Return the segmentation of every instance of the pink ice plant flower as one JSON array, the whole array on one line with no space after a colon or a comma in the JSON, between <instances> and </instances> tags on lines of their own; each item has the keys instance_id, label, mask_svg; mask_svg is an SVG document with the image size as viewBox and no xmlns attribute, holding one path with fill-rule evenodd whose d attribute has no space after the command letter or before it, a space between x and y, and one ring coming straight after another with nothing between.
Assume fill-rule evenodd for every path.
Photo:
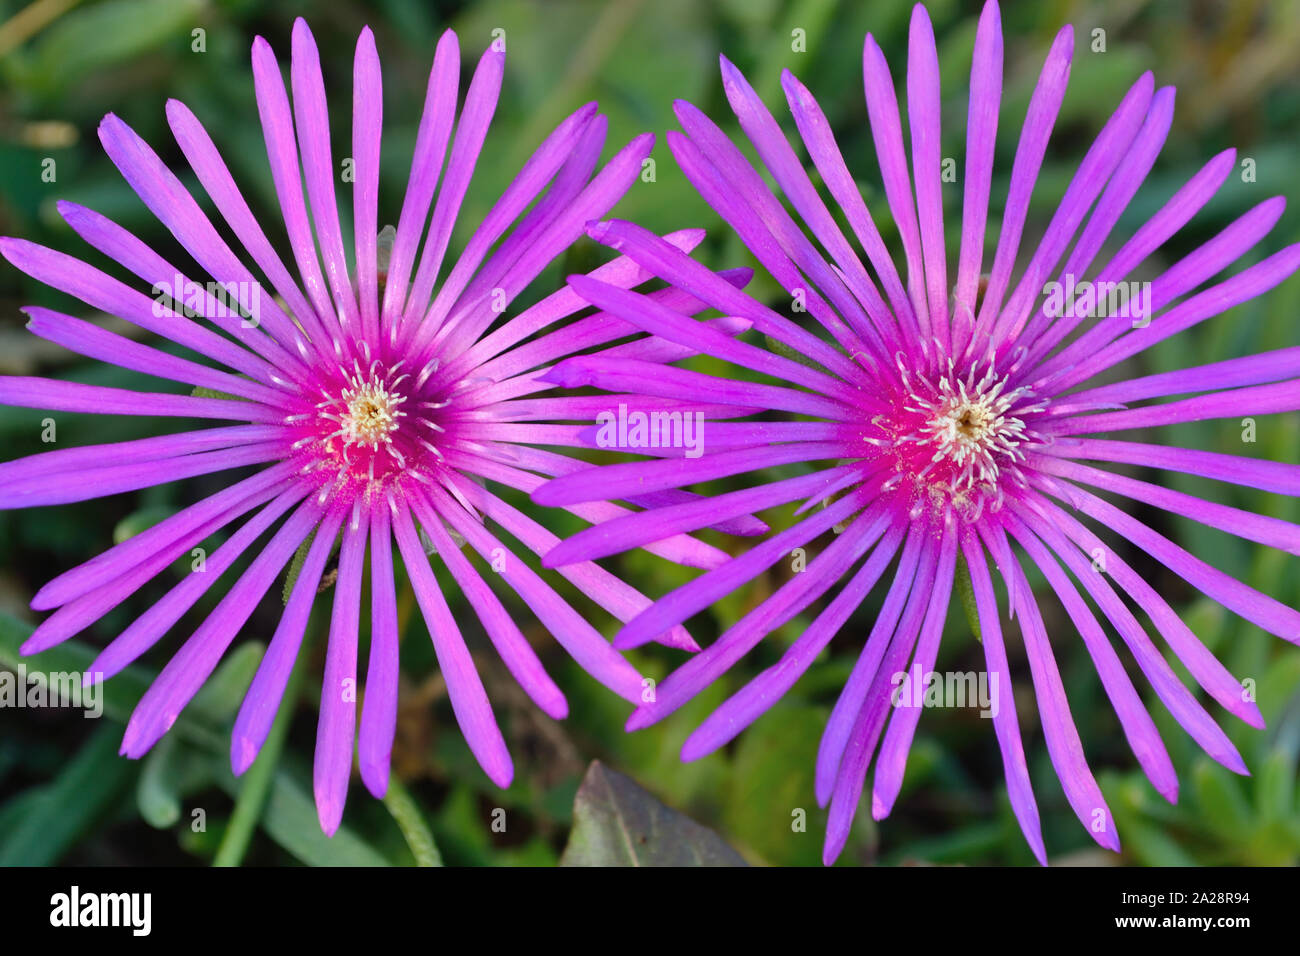
<instances>
[{"instance_id":1,"label":"pink ice plant flower","mask_svg":"<svg viewBox=\"0 0 1300 956\"><path fill-rule=\"evenodd\" d=\"M1212 700L1253 727L1264 725L1254 699L1109 541L1134 546L1240 617L1292 643L1300 641L1300 613L1218 570L1098 494L1098 490L1294 554L1300 553L1300 527L1111 471L1105 463L1181 472L1287 496L1300 493L1300 466L1098 435L1212 419L1300 410L1300 347L1104 383L1123 361L1280 284L1300 266L1300 245L1291 245L1227 277L1220 275L1268 234L1284 208L1282 197L1266 199L1162 272L1152 257L1211 199L1235 166L1231 149L1213 158L1128 238L1112 234L1155 161L1170 128L1175 91L1141 75L1100 131L1014 283L1029 203L1069 75L1074 39L1068 25L1055 38L1027 109L989 273L981 278L1003 71L999 7L990 1L979 19L971 71L960 245L952 288L945 248L939 72L931 21L921 5L912 14L906 76L910 163L893 81L880 47L868 34L863 59L866 102L888 206L904 252L901 277L814 97L788 71L781 80L795 126L822 182L865 253L865 262L847 239L774 117L734 65L721 60L726 96L776 190L703 112L681 101L668 144L687 177L768 271L820 325L819 335L715 278L677 249L629 222L594 224L591 235L728 316L740 317L784 347L777 351L725 337L706 325L594 277L573 277L570 284L589 301L667 340L732 362L771 381L736 380L630 359L569 357L546 376L555 383L781 412L781 418L706 423L706 453L696 459L662 449L657 460L622 463L555 479L533 492L536 503L561 506L668 490L781 465L804 466L802 474L664 509L632 514L580 532L547 554L551 568L594 559L735 516L800 501L798 522L666 595L625 625L614 645L631 648L684 621L838 525L841 532L807 566L667 678L629 720L629 730L650 726L703 691L771 632L841 585L780 660L727 699L684 743L682 759L698 759L730 741L788 691L880 581L886 581L883 604L825 729L816 762L815 797L830 810L823 859L834 862L844 846L874 758L871 815L884 819L894 805L921 710L908 696L890 700L898 675L933 672L956 575L969 576L990 684L1002 688L994 724L1013 810L1036 857L1047 860L1025 760L990 558L1005 585L1006 609L1019 622L1048 753L1071 808L1101 847L1120 849L1114 821L1084 755L1026 566L1039 569L1081 636L1135 757L1158 792L1175 801L1178 779L1159 733L1107 634L1117 634L1160 702L1206 753L1238 774L1248 770L1231 741L1169 664L1171 653ZM1044 298L1046 280L1122 281L1153 270L1148 315L1076 313Z\"/></svg>"},{"instance_id":2,"label":"pink ice plant flower","mask_svg":"<svg viewBox=\"0 0 1300 956\"><path fill-rule=\"evenodd\" d=\"M179 147L242 250L232 249L178 178L124 122L109 114L98 129L104 149L130 185L206 274L235 292L232 309L128 231L86 207L62 202L59 212L82 239L154 289L182 287L165 303L74 257L17 238L0 239L0 253L27 275L192 353L197 360L127 338L87 321L43 308L28 308L30 331L85 356L207 392L159 394L22 376L0 379L0 403L56 411L224 420L236 423L125 442L52 451L0 465L0 507L34 507L84 500L235 469L253 472L56 578L37 592L32 608L52 611L22 648L33 655L83 631L223 528L238 524L221 545L115 637L87 670L87 682L111 676L154 646L244 554L252 556L244 571L166 665L129 718L121 752L139 758L171 727L296 553L303 557L291 594L234 724L231 759L236 774L248 769L265 740L285 690L326 568L338 551L314 765L314 790L322 828L332 834L340 824L355 754L364 784L378 797L386 792L398 701L398 623L393 541L426 622L456 718L483 771L502 788L512 782L512 762L476 667L429 558L444 566L515 681L552 718L566 715L566 699L469 553L477 552L590 676L631 702L641 700L642 678L629 663L489 526L488 519L530 552L541 555L558 539L531 515L505 502L489 485L530 492L547 477L573 472L581 462L534 445L577 445L576 427L546 423L595 415L592 399L538 395L551 387L539 375L557 359L584 349L638 363L672 361L689 350L644 336L622 319L600 312L564 322L589 307L567 287L512 315L508 304L636 181L654 137L638 135L598 170L607 125L593 103L578 109L545 138L442 276L446 251L498 100L505 52L490 47L478 62L457 119L460 53L451 30L437 44L408 182L390 252L381 256L378 203L382 115L381 69L371 30L361 32L354 62L352 237L340 226L327 106L317 47L304 21L293 27L289 96L272 48L260 36L251 48L256 95L270 166L294 263L287 267L242 195L208 132L181 102L170 100L165 111ZM596 564L578 562L562 575L619 620L630 620L651 602ZM651 550L675 562L711 569L727 555L685 535L661 536ZM356 694L362 587L369 567L370 652L358 729ZM649 271L621 257L590 273L604 283L626 289L650 279ZM618 517L628 509L601 501L568 509L592 522ZM690 312L702 307L689 293L671 289L653 293L658 305ZM687 253L704 234L685 230L664 240ZM694 648L684 629L671 626L660 636L667 645ZM760 521L741 519L722 526L746 534L766 530ZM641 504L675 504L687 499L671 491ZM673 407L672 400L628 398L644 408ZM276 295L265 295L250 258ZM743 269L722 279L744 285ZM718 325L732 335L744 322Z\"/></svg>"}]
</instances>

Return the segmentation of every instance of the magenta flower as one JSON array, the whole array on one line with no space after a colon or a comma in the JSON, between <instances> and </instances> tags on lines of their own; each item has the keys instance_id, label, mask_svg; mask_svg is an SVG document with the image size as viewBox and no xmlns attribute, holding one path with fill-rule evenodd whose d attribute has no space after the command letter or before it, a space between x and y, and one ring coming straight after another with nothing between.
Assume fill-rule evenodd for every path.
<instances>
[{"instance_id":1,"label":"magenta flower","mask_svg":"<svg viewBox=\"0 0 1300 956\"><path fill-rule=\"evenodd\" d=\"M790 73L782 77L789 108L811 161L867 256L860 260L769 111L734 66L721 61L726 94L749 140L801 223L796 222L735 145L696 107L676 104L684 133L668 133L673 153L690 180L833 343L717 280L680 252L632 224L611 220L590 234L725 314L748 320L797 359L744 343L594 278L574 277L570 283L584 298L670 341L726 359L776 384L726 379L634 360L568 358L546 376L550 381L784 413L783 419L706 423L704 456L674 454L554 479L533 494L538 504L559 505L674 489L772 466L820 464L795 477L608 522L576 534L548 554L548 567L590 560L737 515L800 501L799 521L657 601L622 628L614 646L631 647L692 616L837 525L840 532L805 568L666 679L629 720L629 730L651 725L699 693L774 630L848 578L782 658L729 699L688 738L681 757L694 760L724 745L783 696L883 577L890 577L882 607L824 732L816 767L816 798L831 807L823 859L833 862L844 845L874 756L871 814L885 818L896 800L920 711L912 695L894 695L899 676L933 672L956 574L969 575L991 685L1002 689L993 721L1014 811L1037 858L1047 860L1021 742L989 557L1000 573L1024 640L1047 747L1069 804L1099 845L1119 849L1114 822L1087 763L1023 561L1039 568L1078 629L1138 761L1159 793L1174 801L1178 779L1157 730L1105 631L1117 632L1159 700L1211 757L1240 774L1248 771L1231 742L1174 671L1122 595L1127 594L1206 694L1248 724L1263 726L1257 706L1164 600L1081 517L1134 545L1234 613L1291 642L1300 641L1300 613L1231 578L1088 489L1097 489L1293 553L1300 553L1300 527L1084 464L1110 462L1183 472L1291 496L1300 491L1300 466L1093 435L1207 419L1267 414L1300 409L1299 347L1102 385L1097 377L1152 345L1272 288L1300 266L1300 245L1293 245L1227 278L1218 277L1273 227L1284 200L1266 199L1122 303L1089 308L1083 288L1127 281L1210 199L1234 167L1232 150L1215 157L1107 259L1097 257L1153 164L1169 129L1175 92L1141 76L1090 147L1017 282L1012 282L1031 195L1069 74L1074 35L1068 26L1057 35L1027 110L989 276L980 278L1003 72L999 7L990 1L979 20L971 77L960 251L951 298L945 248L938 63L930 20L920 5L912 16L906 85L912 161L907 160L895 90L884 56L869 35L863 52L866 100L888 204L903 247L907 281L900 277L814 98ZM1095 617L1079 587L1103 612Z\"/></svg>"},{"instance_id":2,"label":"magenta flower","mask_svg":"<svg viewBox=\"0 0 1300 956\"><path fill-rule=\"evenodd\" d=\"M153 288L154 298L75 258L17 239L0 240L3 256L30 276L197 354L199 362L129 340L80 319L41 308L29 308L31 332L95 359L208 391L207 395L160 394L29 378L0 379L0 403L61 411L227 420L238 424L114 444L55 451L0 465L0 507L13 508L72 502L253 465L258 470L49 582L33 599L34 609L54 610L23 648L36 654L85 629L219 530L251 514L210 556L111 641L89 670L87 681L116 673L159 641L242 554L255 555L233 586L170 661L130 718L121 752L139 758L169 729L294 555L305 549L300 573L233 729L232 765L241 774L256 757L280 704L327 562L340 539L313 779L321 824L331 834L340 823L353 759L362 582L369 554L371 645L357 749L363 781L376 796L386 791L398 693L398 632L392 545L394 538L431 636L454 712L474 755L494 783L509 785L513 766L480 678L426 555L437 553L513 676L544 712L562 718L567 703L507 610L459 545L480 554L589 674L621 696L639 702L643 683L634 668L484 523L488 517L529 551L541 555L557 541L553 534L486 488L487 481L528 493L547 477L575 471L581 463L531 446L577 444L578 426L541 424L549 419L591 419L593 399L536 396L550 387L538 374L558 358L635 334L638 339L597 353L640 362L673 361L689 350L643 336L620 318L598 313L552 329L587 305L567 287L501 322L507 305L635 181L654 138L638 136L595 174L607 126L592 103L573 113L540 145L440 280L445 253L496 105L505 53L490 48L478 63L458 120L459 47L451 30L438 42L404 202L385 269L377 218L382 99L380 65L369 29L359 38L355 60L352 140L354 245L340 227L326 102L317 48L301 19L293 31L290 102L272 48L258 37L252 51L258 105L272 172L299 278L282 262L233 181L212 139L185 105L172 100L166 111L177 142L227 225L277 296L262 295L259 280L156 154L114 115L103 119L100 140L121 173L219 289L198 284L121 227L87 208L64 202L59 210L78 235ZM592 563L568 566L563 575L618 619L629 620L650 604L647 598ZM686 536L672 536L651 549L690 566L717 567L727 555ZM591 273L616 287L632 287L651 276L626 258ZM600 502L569 509L590 522L621 515L627 509ZM699 309L691 295L672 289L653 294L668 309ZM687 230L666 240L685 252L701 240L702 232ZM693 649L682 628L670 628L663 642ZM671 494L641 503L678 503L684 498Z\"/></svg>"}]
</instances>

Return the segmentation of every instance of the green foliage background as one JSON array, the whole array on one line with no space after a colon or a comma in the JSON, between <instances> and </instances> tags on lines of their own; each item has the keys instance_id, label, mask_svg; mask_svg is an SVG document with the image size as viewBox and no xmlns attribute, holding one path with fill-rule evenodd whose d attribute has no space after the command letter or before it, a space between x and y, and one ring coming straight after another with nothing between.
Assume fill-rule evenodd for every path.
<instances>
[{"instance_id":1,"label":"green foliage background","mask_svg":"<svg viewBox=\"0 0 1300 956\"><path fill-rule=\"evenodd\" d=\"M0 863L178 864L557 863L573 821L573 800L587 763L596 757L717 832L753 863L817 864L824 818L811 793L818 736L880 601L867 602L796 689L727 750L686 766L675 755L686 734L733 689L776 658L812 616L796 618L693 704L651 731L622 733L627 708L575 668L517 600L512 608L571 701L571 718L557 725L532 708L495 658L465 602L451 594L516 757L516 783L501 793L480 773L454 725L421 619L404 603L403 690L392 795L376 803L354 779L343 830L330 841L320 835L310 800L310 770L328 601L319 600L310 643L266 757L240 782L228 774L228 726L280 609L269 594L218 674L155 751L138 763L116 756L123 719L149 679L224 590L220 584L147 658L108 685L106 718L89 722L70 709L0 710ZM784 122L779 72L790 67L820 100L887 239L893 239L865 116L860 61L863 34L877 36L901 85L910 3L905 0L662 0L605 4L575 0L251 2L247 0L44 0L31 4L0 0L0 234L24 237L104 263L57 218L55 200L68 198L102 211L179 263L183 252L127 187L100 149L94 130L104 112L118 113L201 195L165 125L164 99L183 99L208 127L254 209L274 221L277 208L256 114L248 52L254 34L267 36L286 67L292 18L306 15L322 48L337 157L347 148L353 45L363 23L374 28L383 64L386 103L380 223L396 221L435 41L447 25L458 30L467 71L498 27L507 31L508 65L501 103L456 234L462 243L529 153L558 120L593 97L610 117L610 151L641 131L673 129L672 99L688 98L738 136L720 87L717 52L737 63ZM1180 89L1174 126L1160 160L1115 233L1124 238L1210 157L1229 145L1256 162L1256 182L1233 176L1207 208L1160 253L1149 278L1268 195L1295 194L1300 163L1300 3L1156 0L1005 2L1006 80L989 234L992 243L1021 120L1043 56L1062 23L1076 24L1076 51L1070 87L1032 208L1028 239L1035 241L1097 129L1143 69ZM1084 745L1120 827L1122 856L1097 851L1066 805L1045 752L1018 637L1009 639L1018 706L1052 860L1094 864L1283 864L1300 862L1300 816L1295 785L1300 733L1300 652L1225 613L1176 578L1124 550L1237 676L1256 680L1265 732L1221 719L1254 773L1241 780L1204 757L1147 693L1183 783L1178 806L1167 806L1139 773L1079 639L1054 599L1042 603ZM1032 864L1008 806L992 727L972 710L929 710L921 722L901 800L882 825L862 811L841 864L932 862ZM0 665L16 666L16 646L35 620L26 605L41 583L226 479L219 476L73 506L0 514ZM1300 283L1295 280L1139 357L1131 372L1157 371L1296 344ZM7 265L0 269L0 371L139 388L141 376L81 360L24 332L19 307L34 303L77 310ZM719 269L751 261L682 178L660 138L656 182L636 184L616 212L660 231L703 225L712 233L697 255ZM1221 568L1290 605L1300 604L1296 560L1142 507L1140 516ZM944 156L962 157L967 83L978 4L940 0L929 5L938 38L945 113ZM1239 421L1218 421L1167 429L1151 440L1297 463L1300 415L1260 417L1256 444L1242 444ZM39 663L52 670L77 669L184 572L179 567ZM164 421L59 415L59 446L132 438L176 429ZM1167 474L1149 478L1283 519L1300 520L1297 501ZM792 573L783 564L691 623L705 643ZM691 575L639 552L607 563L646 593L659 596ZM41 450L39 410L0 408L0 440L6 460ZM940 655L940 670L980 670L983 655L955 605ZM603 252L584 240L530 290L537 296ZM1300 238L1300 217L1291 210L1243 266ZM662 678L682 657L675 651L647 650L633 656L645 673ZM960 189L947 190L950 255L955 262ZM751 289L778 305L785 296L761 274ZM615 622L580 599L578 607L612 637ZM806 30L808 52L791 51L793 29ZM1089 50L1093 29L1105 30L1106 52ZM790 826L797 807L808 810L806 833ZM45 157L56 160L56 182L40 179ZM494 808L506 809L506 832L491 829ZM206 51L192 51L193 29L205 30ZM551 517L561 534L580 526ZM766 516L781 527L790 508Z\"/></svg>"}]
</instances>

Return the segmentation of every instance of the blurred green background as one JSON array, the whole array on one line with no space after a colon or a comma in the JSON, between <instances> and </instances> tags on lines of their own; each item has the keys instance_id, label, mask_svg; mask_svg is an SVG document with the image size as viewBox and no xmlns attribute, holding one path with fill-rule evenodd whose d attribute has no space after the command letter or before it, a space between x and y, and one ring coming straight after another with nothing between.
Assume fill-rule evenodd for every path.
<instances>
[{"instance_id":1,"label":"blurred green background","mask_svg":"<svg viewBox=\"0 0 1300 956\"><path fill-rule=\"evenodd\" d=\"M265 35L286 65L293 18L306 15L322 50L338 158L347 149L353 46L362 24L373 27L384 67L385 127L380 223L396 221L435 41L447 25L459 31L466 75L497 28L506 30L508 57L503 96L456 235L462 243L524 159L557 121L590 98L611 118L607 155L638 132L673 129L672 99L688 98L738 136L717 77L719 51L742 68L789 130L778 74L789 66L820 100L888 242L893 239L865 116L860 65L862 35L876 35L901 87L910 3L905 0L663 0L615 3L513 0L259 3L215 0L0 1L0 234L25 237L103 263L56 216L55 201L67 197L105 213L179 262L181 249L135 197L101 151L94 130L104 112L117 112L195 187L164 121L165 98L181 98L208 127L254 209L275 220L276 206L256 113L248 54L253 36ZM819 733L879 605L879 594L862 607L795 691L728 749L688 766L675 756L684 737L724 696L777 657L813 615L807 613L776 633L698 701L651 731L622 733L627 707L578 671L516 599L511 607L572 703L570 719L555 724L534 710L491 652L468 605L451 593L516 760L516 783L501 793L479 771L455 727L422 621L408 613L393 798L374 802L354 778L343 829L331 842L320 836L309 795L327 601L319 601L278 764L259 763L254 786L230 779L226 755L230 721L280 608L269 595L218 675L159 747L139 763L115 756L131 701L223 591L220 587L137 667L108 684L106 718L89 722L71 709L0 710L0 863L179 864L409 863L432 856L420 837L426 826L448 864L555 864L572 829L574 796L589 760L598 758L710 828L756 864L817 864L825 819L811 795ZM1115 232L1125 238L1213 154L1230 145L1257 164L1254 183L1234 174L1207 208L1152 261L1148 279L1262 199L1295 192L1300 161L1300 3L1054 0L1003 4L1007 72L989 231L991 249L1020 123L1043 56L1062 23L1076 24L1076 50L1070 87L1031 210L1027 239L1034 243L1093 135L1143 69L1179 89L1174 126L1157 166ZM1123 855L1097 850L1070 812L1047 759L1016 627L1008 640L1025 742L1052 861L1088 864L1293 864L1300 861L1300 812L1295 785L1300 733L1300 652L1233 617L1168 573L1120 547L1238 677L1255 679L1268 730L1251 731L1212 706L1254 773L1241 780L1209 761L1146 692L1183 783L1178 806L1167 806L1140 774L1075 631L1054 599L1042 603L1084 745L1119 825ZM913 863L1032 864L1008 806L992 725L970 710L928 710L920 724L901 800L880 826L861 811L841 865ZM226 479L219 476L73 506L0 514L0 665L15 665L15 647L35 619L26 605L43 582ZM1145 373L1297 344L1300 284L1296 280L1139 356L1131 371ZM33 303L78 310L7 265L0 267L0 371L139 388L141 376L86 362L25 333L19 307ZM659 231L705 225L712 233L697 256L718 269L751 261L677 171L661 137L655 183L637 182L616 211ZM1300 601L1296 560L1139 506L1138 515L1233 575L1295 607ZM944 155L961 158L976 2L931 2L946 101ZM1181 426L1147 439L1291 462L1300 460L1300 415L1260 417L1257 444L1243 444L1236 420ZM41 663L74 670L176 580L154 583ZM174 431L175 422L59 415L60 447ZM1296 500L1162 474L1152 479L1281 518L1300 519ZM691 623L704 643L791 575L784 563ZM658 597L691 575L639 552L607 563L643 591ZM6 460L41 450L39 410L0 408L0 438ZM982 652L954 607L940 655L940 670L980 670ZM529 290L538 296L604 253L585 239ZM1236 270L1300 238L1295 208ZM682 655L653 649L633 655L645 674L662 678ZM950 260L955 262L960 189L947 189ZM610 617L566 590L607 635L616 630ZM786 297L761 274L751 289L777 305ZM1105 30L1105 53L1089 50L1093 29ZM806 832L790 826L795 808L808 810ZM806 31L807 52L791 50L794 29ZM493 831L495 809L505 808L506 832ZM55 160L55 181L42 181L43 160ZM581 525L547 518L563 534Z\"/></svg>"}]
</instances>

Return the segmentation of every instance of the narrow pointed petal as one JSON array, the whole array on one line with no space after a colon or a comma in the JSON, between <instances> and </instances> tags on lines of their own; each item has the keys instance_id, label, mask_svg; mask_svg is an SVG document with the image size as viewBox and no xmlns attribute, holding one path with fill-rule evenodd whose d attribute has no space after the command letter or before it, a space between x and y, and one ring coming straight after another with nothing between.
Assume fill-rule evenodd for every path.
<instances>
[{"instance_id":1,"label":"narrow pointed petal","mask_svg":"<svg viewBox=\"0 0 1300 956\"><path fill-rule=\"evenodd\" d=\"M392 508L394 533L418 603L424 615L457 721L471 751L489 778L500 787L508 787L513 777L513 764L475 666L418 539L410 513L404 505L396 505Z\"/></svg>"},{"instance_id":2,"label":"narrow pointed petal","mask_svg":"<svg viewBox=\"0 0 1300 956\"><path fill-rule=\"evenodd\" d=\"M313 770L313 787L318 816L323 832L332 837L341 822L352 767L356 729L357 665L361 588L368 532L368 523L358 504L343 532L322 685Z\"/></svg>"}]
</instances>

